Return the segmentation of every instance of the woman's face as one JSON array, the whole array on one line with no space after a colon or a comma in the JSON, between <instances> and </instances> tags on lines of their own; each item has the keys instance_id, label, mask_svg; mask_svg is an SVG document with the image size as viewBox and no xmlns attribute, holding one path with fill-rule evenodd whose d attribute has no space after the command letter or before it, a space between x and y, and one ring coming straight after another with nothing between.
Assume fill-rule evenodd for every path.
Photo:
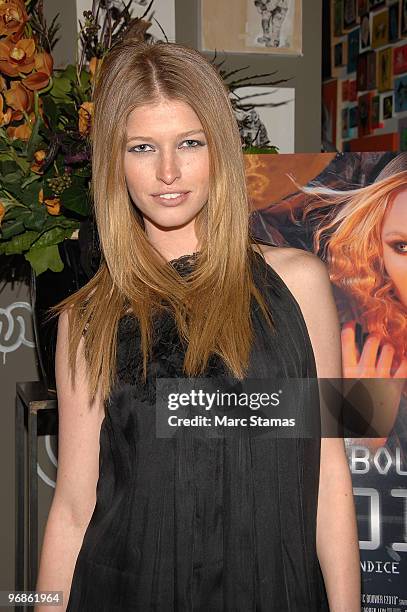
<instances>
[{"instance_id":1,"label":"woman's face","mask_svg":"<svg viewBox=\"0 0 407 612\"><path fill-rule=\"evenodd\" d=\"M407 309L407 188L398 193L385 216L382 229L383 259L386 270L396 288L399 298Z\"/></svg>"},{"instance_id":2,"label":"woman's face","mask_svg":"<svg viewBox=\"0 0 407 612\"><path fill-rule=\"evenodd\" d=\"M181 101L162 99L157 103L152 103L133 110L128 117L126 129L127 135L124 162L124 169L128 190L133 201L143 216L147 235L159 240L161 232L182 228L182 236L191 235L195 217L207 202L209 189L209 159L207 142L200 119L189 105Z\"/></svg>"}]
</instances>

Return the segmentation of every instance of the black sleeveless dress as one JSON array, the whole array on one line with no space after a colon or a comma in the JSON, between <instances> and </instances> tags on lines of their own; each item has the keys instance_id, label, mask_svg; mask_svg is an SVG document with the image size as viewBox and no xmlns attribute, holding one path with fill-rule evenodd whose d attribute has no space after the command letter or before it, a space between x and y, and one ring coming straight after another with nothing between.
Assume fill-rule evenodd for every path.
<instances>
[{"instance_id":1,"label":"black sleeveless dress","mask_svg":"<svg viewBox=\"0 0 407 612\"><path fill-rule=\"evenodd\" d=\"M316 517L319 477L320 439L197 438L186 435L181 439L157 438L155 426L155 395L156 377L182 377L183 349L171 315L161 316L155 330L156 343L146 385L140 385L134 372L142 370L138 328L134 318L127 314L120 322L118 340L118 380L109 397L100 435L100 465L96 505L76 561L67 610L71 612L148 612L210 612L308 612L329 610L323 579L316 552ZM277 332L272 334L255 302L251 310L255 334L248 375L253 378L279 377L284 378L303 377L316 378L316 365L307 329L298 304L280 276L256 253L253 271L255 281L270 305ZM181 274L188 274L195 261L194 254L169 261ZM224 374L222 362L214 355L208 365L207 376ZM316 410L298 397L299 412Z\"/></svg>"}]
</instances>

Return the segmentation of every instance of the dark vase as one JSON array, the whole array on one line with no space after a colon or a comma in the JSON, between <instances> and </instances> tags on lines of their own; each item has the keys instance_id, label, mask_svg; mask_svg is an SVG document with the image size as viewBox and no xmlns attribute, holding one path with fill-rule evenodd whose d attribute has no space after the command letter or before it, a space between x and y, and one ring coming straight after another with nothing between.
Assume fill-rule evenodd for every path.
<instances>
[{"instance_id":1,"label":"dark vase","mask_svg":"<svg viewBox=\"0 0 407 612\"><path fill-rule=\"evenodd\" d=\"M32 269L31 274L30 291L33 321L34 337L41 377L50 392L56 393L55 372L55 355L57 334L58 316L46 322L45 317L48 308L56 304L82 287L89 279L83 268L81 260L81 248L80 241L76 239L67 239L58 244L59 252L65 268L60 272L54 272L49 269L37 276Z\"/></svg>"}]
</instances>

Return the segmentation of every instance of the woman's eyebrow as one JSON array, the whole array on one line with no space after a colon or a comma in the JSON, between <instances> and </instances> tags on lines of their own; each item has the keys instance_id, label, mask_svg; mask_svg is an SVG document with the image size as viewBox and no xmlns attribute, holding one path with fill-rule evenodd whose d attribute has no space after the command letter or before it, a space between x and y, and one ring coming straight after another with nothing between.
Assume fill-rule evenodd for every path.
<instances>
[{"instance_id":1,"label":"woman's eyebrow","mask_svg":"<svg viewBox=\"0 0 407 612\"><path fill-rule=\"evenodd\" d=\"M181 138L186 137L193 134L204 134L204 131L201 129L195 129L197 130L192 130L178 134L177 133L176 138ZM129 137L126 142L127 143L133 140L137 140L139 139L143 140L154 141L153 137L147 136L136 135Z\"/></svg>"},{"instance_id":2,"label":"woman's eyebrow","mask_svg":"<svg viewBox=\"0 0 407 612\"><path fill-rule=\"evenodd\" d=\"M400 237L407 238L407 233L406 233L402 231L391 231L384 234L385 239L386 238L394 236Z\"/></svg>"}]
</instances>

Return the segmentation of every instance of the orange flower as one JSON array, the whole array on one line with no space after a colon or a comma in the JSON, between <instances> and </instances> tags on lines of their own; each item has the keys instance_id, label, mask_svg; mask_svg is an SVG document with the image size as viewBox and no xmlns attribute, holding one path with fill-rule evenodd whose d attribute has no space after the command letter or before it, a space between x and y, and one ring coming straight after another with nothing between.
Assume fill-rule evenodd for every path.
<instances>
[{"instance_id":1,"label":"orange flower","mask_svg":"<svg viewBox=\"0 0 407 612\"><path fill-rule=\"evenodd\" d=\"M0 204L0 226L6 211L4 204L1 201Z\"/></svg>"},{"instance_id":2,"label":"orange flower","mask_svg":"<svg viewBox=\"0 0 407 612\"><path fill-rule=\"evenodd\" d=\"M52 198L48 198L44 200L44 193L42 188L41 188L38 195L38 197L39 201L42 205L44 202L47 207L47 212L50 214L55 216L60 214L60 200L58 197Z\"/></svg>"},{"instance_id":3,"label":"orange flower","mask_svg":"<svg viewBox=\"0 0 407 612\"><path fill-rule=\"evenodd\" d=\"M50 54L46 52L42 52L35 55L35 67L36 71L31 74L22 81L25 87L31 90L39 90L43 89L48 85L51 74L52 76L53 66L53 60Z\"/></svg>"},{"instance_id":4,"label":"orange flower","mask_svg":"<svg viewBox=\"0 0 407 612\"><path fill-rule=\"evenodd\" d=\"M34 160L35 160L31 166L31 170L36 173L38 174L42 174L42 168L44 161L46 157L46 150L39 150L34 153Z\"/></svg>"},{"instance_id":5,"label":"orange flower","mask_svg":"<svg viewBox=\"0 0 407 612\"><path fill-rule=\"evenodd\" d=\"M61 208L60 200L57 196L56 198L45 199L45 204L47 208L47 212L51 215L56 216L60 214L60 206Z\"/></svg>"},{"instance_id":6,"label":"orange flower","mask_svg":"<svg viewBox=\"0 0 407 612\"><path fill-rule=\"evenodd\" d=\"M13 109L17 111L24 111L28 113L33 110L34 98L34 94L26 89L21 83L20 81L12 81L9 89L5 93L5 98L8 105Z\"/></svg>"},{"instance_id":7,"label":"orange flower","mask_svg":"<svg viewBox=\"0 0 407 612\"><path fill-rule=\"evenodd\" d=\"M86 135L90 133L91 126L91 122L93 110L93 102L85 102L80 105L79 111L79 131L82 135Z\"/></svg>"},{"instance_id":8,"label":"orange flower","mask_svg":"<svg viewBox=\"0 0 407 612\"><path fill-rule=\"evenodd\" d=\"M6 36L14 42L15 42L19 39L23 32L25 25L29 18L25 8L24 0L2 0L0 3L0 36Z\"/></svg>"},{"instance_id":9,"label":"orange flower","mask_svg":"<svg viewBox=\"0 0 407 612\"><path fill-rule=\"evenodd\" d=\"M35 50L35 40L30 38L31 39L20 39L15 43L8 39L0 40L0 72L8 76L13 77L18 76L19 72L26 73L30 73L35 65L35 60L34 56Z\"/></svg>"},{"instance_id":10,"label":"orange flower","mask_svg":"<svg viewBox=\"0 0 407 612\"><path fill-rule=\"evenodd\" d=\"M10 123L12 116L12 110L11 108L7 108L6 112L4 114L4 100L2 95L0 95L0 126L8 125Z\"/></svg>"},{"instance_id":11,"label":"orange flower","mask_svg":"<svg viewBox=\"0 0 407 612\"><path fill-rule=\"evenodd\" d=\"M99 70L102 64L103 59L93 56L89 62L90 81L93 82L93 81Z\"/></svg>"},{"instance_id":12,"label":"orange flower","mask_svg":"<svg viewBox=\"0 0 407 612\"><path fill-rule=\"evenodd\" d=\"M32 129L35 122L35 114L33 111L29 116L29 123L26 122L16 127L14 126L9 126L6 131L10 139L20 139L24 141L28 141L31 135Z\"/></svg>"},{"instance_id":13,"label":"orange flower","mask_svg":"<svg viewBox=\"0 0 407 612\"><path fill-rule=\"evenodd\" d=\"M7 87L7 84L4 78L0 75L0 91L4 91Z\"/></svg>"}]
</instances>

